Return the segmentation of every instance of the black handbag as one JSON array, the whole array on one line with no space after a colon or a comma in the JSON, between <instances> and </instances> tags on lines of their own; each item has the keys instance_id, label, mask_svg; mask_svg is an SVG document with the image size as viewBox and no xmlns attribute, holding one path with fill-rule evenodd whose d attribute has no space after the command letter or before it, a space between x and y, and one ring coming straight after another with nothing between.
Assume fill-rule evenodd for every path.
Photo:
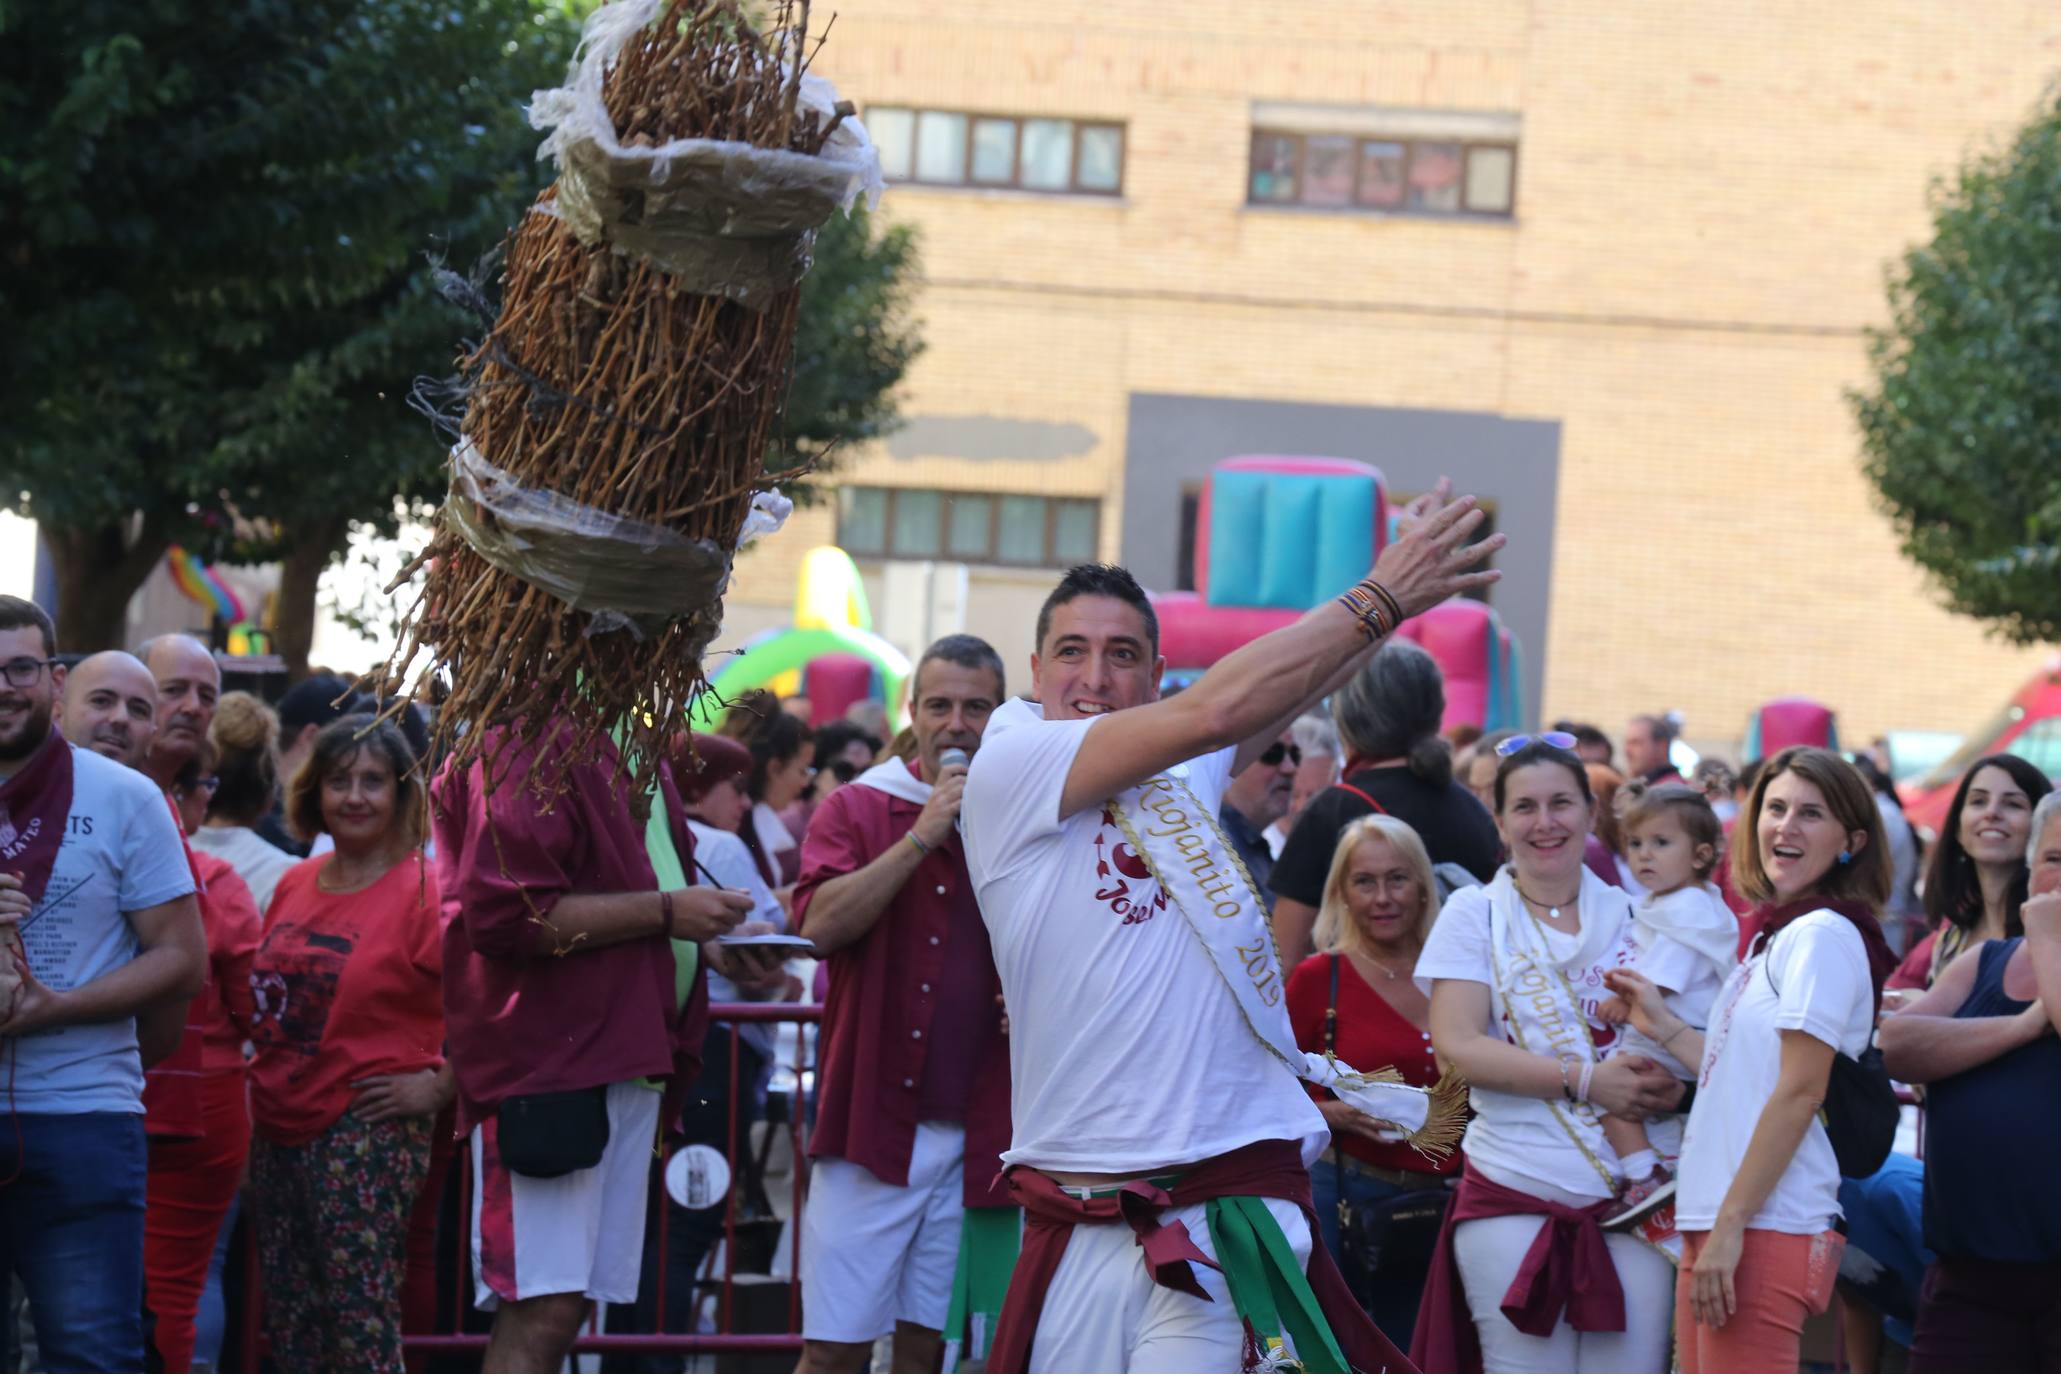
<instances>
[{"instance_id":1,"label":"black handbag","mask_svg":"<svg viewBox=\"0 0 2061 1374\"><path fill-rule=\"evenodd\" d=\"M1355 1206L1347 1200L1343 1151L1335 1140L1332 1146L1332 1164L1339 1208L1340 1268L1361 1305L1370 1303L1377 1288L1405 1282L1420 1283L1427 1272L1451 1201L1451 1190L1445 1186L1411 1189L1364 1206ZM1330 997L1325 1019L1325 1049L1335 1054L1340 954L1330 955Z\"/></svg>"},{"instance_id":2,"label":"black handbag","mask_svg":"<svg viewBox=\"0 0 2061 1374\"><path fill-rule=\"evenodd\" d=\"M497 1109L497 1148L502 1164L512 1173L534 1178L552 1178L599 1165L610 1137L605 1085L585 1089L520 1095L504 1099Z\"/></svg>"},{"instance_id":3,"label":"black handbag","mask_svg":"<svg viewBox=\"0 0 2061 1374\"><path fill-rule=\"evenodd\" d=\"M1818 1119L1824 1124L1841 1176L1856 1179L1869 1177L1879 1171L1891 1153L1902 1110L1881 1054L1871 1041L1858 1058L1836 1050ZM1781 995L1772 975L1772 958L1764 958L1763 969L1778 999Z\"/></svg>"}]
</instances>

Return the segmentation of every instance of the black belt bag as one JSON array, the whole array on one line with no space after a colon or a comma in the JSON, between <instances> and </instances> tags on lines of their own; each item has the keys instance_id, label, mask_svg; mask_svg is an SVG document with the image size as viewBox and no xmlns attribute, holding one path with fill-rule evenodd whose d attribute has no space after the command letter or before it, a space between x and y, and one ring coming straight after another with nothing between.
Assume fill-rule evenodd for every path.
<instances>
[{"instance_id":1,"label":"black belt bag","mask_svg":"<svg viewBox=\"0 0 2061 1374\"><path fill-rule=\"evenodd\" d=\"M599 1165L610 1137L605 1085L577 1090L529 1094L506 1098L497 1109L497 1145L501 1163L512 1173L534 1178L553 1178Z\"/></svg>"}]
</instances>

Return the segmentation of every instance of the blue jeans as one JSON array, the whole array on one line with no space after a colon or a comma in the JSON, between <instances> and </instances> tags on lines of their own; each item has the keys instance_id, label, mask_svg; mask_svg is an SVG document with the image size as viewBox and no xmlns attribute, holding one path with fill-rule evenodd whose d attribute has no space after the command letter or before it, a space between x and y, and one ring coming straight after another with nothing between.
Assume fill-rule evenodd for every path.
<instances>
[{"instance_id":1,"label":"blue jeans","mask_svg":"<svg viewBox=\"0 0 2061 1374\"><path fill-rule=\"evenodd\" d=\"M1408 1351L1426 1276L1418 1274L1412 1282L1386 1284L1368 1307L1369 1316L1398 1349ZM1329 1159L1321 1159L1310 1168L1313 1204L1318 1220L1322 1243L1342 1268L1344 1264L1340 1241L1338 1170ZM1342 1172L1347 1203L1361 1208L1412 1191L1370 1176L1347 1165Z\"/></svg>"},{"instance_id":2,"label":"blue jeans","mask_svg":"<svg viewBox=\"0 0 2061 1374\"><path fill-rule=\"evenodd\" d=\"M1840 1265L1841 1286L1883 1314L1885 1332L1897 1343L1907 1348L1912 1344L1915 1315L1926 1271L1936 1258L1923 1241L1924 1164L1909 1156L1892 1153L1881 1169L1868 1179L1843 1179L1838 1199L1847 1224L1847 1246Z\"/></svg>"},{"instance_id":3,"label":"blue jeans","mask_svg":"<svg viewBox=\"0 0 2061 1374\"><path fill-rule=\"evenodd\" d=\"M146 1149L142 1115L124 1113L0 1115L0 1172L5 1172L19 1131L19 1175L0 1191L0 1273L15 1272L26 1290L45 1374L140 1374L144 1367L143 1250L146 1187Z\"/></svg>"}]
</instances>

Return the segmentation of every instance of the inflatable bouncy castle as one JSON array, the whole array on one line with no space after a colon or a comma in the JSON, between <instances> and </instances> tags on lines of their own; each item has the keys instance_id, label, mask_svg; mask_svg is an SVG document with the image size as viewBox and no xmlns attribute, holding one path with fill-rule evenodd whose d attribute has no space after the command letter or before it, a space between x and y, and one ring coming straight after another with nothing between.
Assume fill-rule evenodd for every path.
<instances>
[{"instance_id":1,"label":"inflatable bouncy castle","mask_svg":"<svg viewBox=\"0 0 2061 1374\"><path fill-rule=\"evenodd\" d=\"M804 695L810 703L811 726L840 718L852 703L869 698L885 702L897 727L907 719L901 696L912 665L902 652L873 632L870 610L858 569L843 549L822 545L805 555L798 583L793 624L749 638L723 668L712 676L709 690L697 698L692 714L699 727L707 728L720 718L725 704L752 688L765 687L781 697Z\"/></svg>"},{"instance_id":2,"label":"inflatable bouncy castle","mask_svg":"<svg viewBox=\"0 0 2061 1374\"><path fill-rule=\"evenodd\" d=\"M1241 645L1287 623L1362 577L1391 536L1393 517L1383 476L1376 467L1356 461L1324 457L1242 456L1216 464L1199 504L1194 565L1197 591L1153 594L1170 678L1193 676ZM1470 723L1488 730L1521 727L1524 713L1517 642L1492 609L1483 602L1457 598L1407 622L1399 633L1423 645L1438 660L1446 677L1446 728Z\"/></svg>"},{"instance_id":3,"label":"inflatable bouncy castle","mask_svg":"<svg viewBox=\"0 0 2061 1374\"><path fill-rule=\"evenodd\" d=\"M1749 721L1743 753L1743 760L1750 763L1771 756L1793 745L1806 745L1835 751L1839 749L1835 714L1831 708L1814 700L1802 697L1789 697L1769 701L1756 710Z\"/></svg>"}]
</instances>

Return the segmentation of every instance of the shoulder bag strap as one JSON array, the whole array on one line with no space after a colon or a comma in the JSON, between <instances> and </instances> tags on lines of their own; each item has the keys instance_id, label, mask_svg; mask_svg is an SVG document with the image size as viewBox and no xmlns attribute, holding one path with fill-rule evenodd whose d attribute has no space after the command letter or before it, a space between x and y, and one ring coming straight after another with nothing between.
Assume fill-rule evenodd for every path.
<instances>
[{"instance_id":1,"label":"shoulder bag strap","mask_svg":"<svg viewBox=\"0 0 2061 1374\"><path fill-rule=\"evenodd\" d=\"M1341 955L1334 951L1329 957L1329 999L1325 1016L1324 1045L1327 1054L1335 1054L1337 1010ZM1340 1226L1344 1226L1350 1216L1343 1176L1342 1149L1335 1137L1331 1144L1335 1188Z\"/></svg>"},{"instance_id":2,"label":"shoulder bag strap","mask_svg":"<svg viewBox=\"0 0 2061 1374\"><path fill-rule=\"evenodd\" d=\"M1340 781L1333 785L1339 790L1349 793L1363 801L1377 814L1386 815L1390 814L1384 806L1365 791L1345 781Z\"/></svg>"}]
</instances>

